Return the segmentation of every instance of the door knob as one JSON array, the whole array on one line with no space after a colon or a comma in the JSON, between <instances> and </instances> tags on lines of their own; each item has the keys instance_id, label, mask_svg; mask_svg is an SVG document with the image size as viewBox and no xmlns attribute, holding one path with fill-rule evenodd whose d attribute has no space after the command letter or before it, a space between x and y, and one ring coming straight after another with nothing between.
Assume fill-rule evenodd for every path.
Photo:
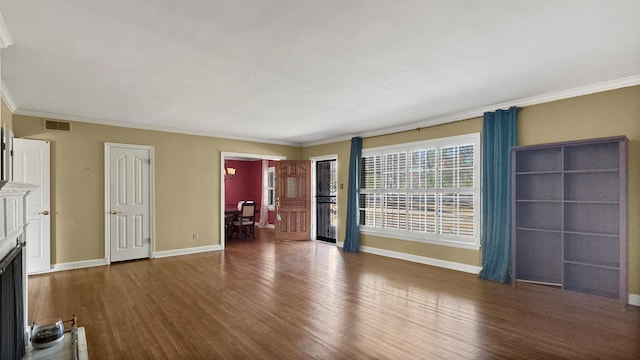
<instances>
[{"instance_id":1,"label":"door knob","mask_svg":"<svg viewBox=\"0 0 640 360\"><path fill-rule=\"evenodd\" d=\"M120 214L121 213L115 210L113 210L112 209L111 214L116 215L116 214Z\"/></svg>"},{"instance_id":2,"label":"door knob","mask_svg":"<svg viewBox=\"0 0 640 360\"><path fill-rule=\"evenodd\" d=\"M44 211L38 213L46 216L47 215L49 215L49 211L46 210Z\"/></svg>"}]
</instances>

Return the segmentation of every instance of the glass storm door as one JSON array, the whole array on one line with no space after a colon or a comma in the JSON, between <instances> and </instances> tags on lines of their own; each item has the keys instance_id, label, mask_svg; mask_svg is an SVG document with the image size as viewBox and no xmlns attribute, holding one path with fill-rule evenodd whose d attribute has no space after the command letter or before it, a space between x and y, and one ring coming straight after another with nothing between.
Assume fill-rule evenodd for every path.
<instances>
[{"instance_id":1,"label":"glass storm door","mask_svg":"<svg viewBox=\"0 0 640 360\"><path fill-rule=\"evenodd\" d=\"M336 159L332 160L325 160L316 162L316 232L316 239L332 243L336 243L337 236L336 232L337 216L337 186Z\"/></svg>"}]
</instances>

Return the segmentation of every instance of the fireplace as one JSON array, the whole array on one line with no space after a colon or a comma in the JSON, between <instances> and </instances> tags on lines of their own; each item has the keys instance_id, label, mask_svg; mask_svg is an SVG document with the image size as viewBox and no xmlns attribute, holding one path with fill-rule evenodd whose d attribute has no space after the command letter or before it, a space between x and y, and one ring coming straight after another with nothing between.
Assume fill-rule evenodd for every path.
<instances>
[{"instance_id":1,"label":"fireplace","mask_svg":"<svg viewBox=\"0 0 640 360\"><path fill-rule=\"evenodd\" d=\"M25 269L24 241L26 222L26 196L32 190L36 190L36 186L0 180L0 360L11 359L21 359L24 352L27 339L26 311L27 307L27 279Z\"/></svg>"},{"instance_id":2,"label":"fireplace","mask_svg":"<svg viewBox=\"0 0 640 360\"><path fill-rule=\"evenodd\" d=\"M22 242L18 241L18 246L11 250L0 262L0 360L6 360L21 359L24 353L25 345L24 341L25 327L24 315L23 258L22 254L23 250Z\"/></svg>"}]
</instances>

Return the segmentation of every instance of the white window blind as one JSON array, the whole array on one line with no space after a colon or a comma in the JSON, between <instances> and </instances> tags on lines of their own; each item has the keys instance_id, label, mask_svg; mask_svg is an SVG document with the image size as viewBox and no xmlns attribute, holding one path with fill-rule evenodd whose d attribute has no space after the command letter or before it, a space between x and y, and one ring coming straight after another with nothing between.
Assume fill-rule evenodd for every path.
<instances>
[{"instance_id":1,"label":"white window blind","mask_svg":"<svg viewBox=\"0 0 640 360\"><path fill-rule=\"evenodd\" d=\"M479 133L463 136L363 150L361 174L361 188L360 205L361 231L391 237L471 248L477 248L479 244L479 181Z\"/></svg>"},{"instance_id":2,"label":"white window blind","mask_svg":"<svg viewBox=\"0 0 640 360\"><path fill-rule=\"evenodd\" d=\"M267 173L267 187L266 189L267 193L268 205L268 209L272 211L275 209L275 188L276 184L275 167L269 167Z\"/></svg>"}]
</instances>

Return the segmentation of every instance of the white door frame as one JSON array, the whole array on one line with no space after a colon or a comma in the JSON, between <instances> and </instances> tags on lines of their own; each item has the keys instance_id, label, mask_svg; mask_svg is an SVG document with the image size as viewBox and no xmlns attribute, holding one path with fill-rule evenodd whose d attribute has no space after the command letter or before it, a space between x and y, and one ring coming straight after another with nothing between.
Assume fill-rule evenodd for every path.
<instances>
[{"instance_id":1,"label":"white door frame","mask_svg":"<svg viewBox=\"0 0 640 360\"><path fill-rule=\"evenodd\" d=\"M311 240L317 240L317 205L316 201L317 189L317 173L316 169L317 165L316 163L320 161L331 160L336 160L336 178L338 178L338 156L339 155L335 154L328 155L308 158L311 162L311 172L312 176L311 181L311 186L312 190L311 195ZM330 245L338 245L338 233L339 221L336 225L336 243L332 244L327 242L326 243ZM336 194L336 203L337 205L339 194L339 190Z\"/></svg>"},{"instance_id":2,"label":"white door frame","mask_svg":"<svg viewBox=\"0 0 640 360\"><path fill-rule=\"evenodd\" d=\"M128 144L105 142L105 198L105 223L105 263L110 265L111 261L110 252L111 248L110 225L110 194L111 196L109 183L110 175L110 152L111 148L129 148L149 150L150 158L149 190L150 192L149 197L150 215L149 219L150 233L150 249L149 258L155 258L155 206L154 175L155 171L154 146Z\"/></svg>"},{"instance_id":3,"label":"white door frame","mask_svg":"<svg viewBox=\"0 0 640 360\"><path fill-rule=\"evenodd\" d=\"M226 160L245 160L249 161L256 160L272 160L277 161L282 160L286 160L286 156L267 155L230 152L221 151L220 160L220 184L221 182L220 191L220 244L223 249L225 248L225 228L224 224L225 206L226 205L225 198L225 164ZM262 196L260 204L262 204Z\"/></svg>"}]
</instances>

